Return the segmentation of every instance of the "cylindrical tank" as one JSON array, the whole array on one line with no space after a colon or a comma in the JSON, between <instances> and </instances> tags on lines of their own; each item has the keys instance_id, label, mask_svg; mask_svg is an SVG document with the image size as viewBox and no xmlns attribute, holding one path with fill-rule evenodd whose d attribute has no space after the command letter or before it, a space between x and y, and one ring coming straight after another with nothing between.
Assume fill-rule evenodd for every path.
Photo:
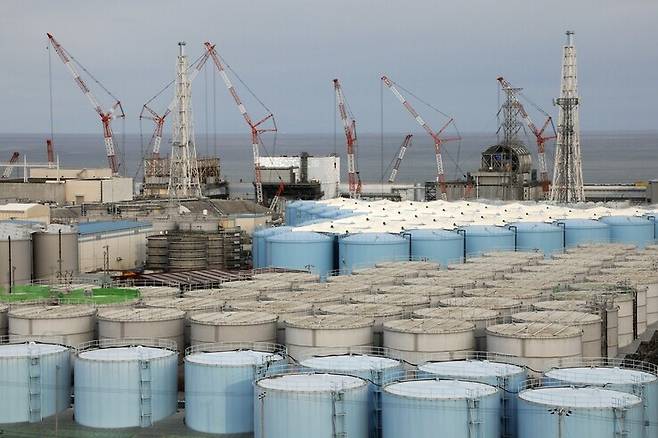
<instances>
[{"instance_id":1,"label":"cylindrical tank","mask_svg":"<svg viewBox=\"0 0 658 438\"><path fill-rule=\"evenodd\" d=\"M486 351L486 327L496 324L500 322L500 312L496 310L473 307L437 307L433 308L420 309L413 312L412 318L428 318L443 319L458 320L470 322L475 325L475 349L478 351Z\"/></svg>"},{"instance_id":2,"label":"cylindrical tank","mask_svg":"<svg viewBox=\"0 0 658 438\"><path fill-rule=\"evenodd\" d=\"M181 291L179 287L165 286L140 286L136 288L139 292L141 298L149 299L150 298L164 298L169 297L174 298L179 296Z\"/></svg>"},{"instance_id":3,"label":"cylindrical tank","mask_svg":"<svg viewBox=\"0 0 658 438\"><path fill-rule=\"evenodd\" d=\"M254 400L254 437L283 438L332 438L341 436L360 438L369 436L368 386L366 381L357 377L334 374L289 374L261 379L255 383Z\"/></svg>"},{"instance_id":4,"label":"cylindrical tank","mask_svg":"<svg viewBox=\"0 0 658 438\"><path fill-rule=\"evenodd\" d=\"M518 409L519 437L548 438L564 437L595 438L619 436L619 431L623 431L623 436L630 438L643 438L643 421L642 402L639 397L621 392L597 388L549 387L545 388L524 390L519 394Z\"/></svg>"},{"instance_id":5,"label":"cylindrical tank","mask_svg":"<svg viewBox=\"0 0 658 438\"><path fill-rule=\"evenodd\" d=\"M266 293L263 299L279 301L297 301L311 304L317 306L327 304L332 304L343 303L345 296L341 293L336 292L329 290L325 290L321 287L318 287L317 290L306 290Z\"/></svg>"},{"instance_id":6,"label":"cylindrical tank","mask_svg":"<svg viewBox=\"0 0 658 438\"><path fill-rule=\"evenodd\" d=\"M475 324L465 321L424 318L420 319L407 319L384 322L384 347L394 351L402 359L412 364L416 364L431 360L434 355L449 352L455 355L454 357L459 358L462 352L471 351L475 348Z\"/></svg>"},{"instance_id":7,"label":"cylindrical tank","mask_svg":"<svg viewBox=\"0 0 658 438\"><path fill-rule=\"evenodd\" d=\"M31 343L4 344L0 345L0 380L2 380L2 397L0 397L0 424L31 422L39 422L45 418L68 409L70 405L70 388L71 384L70 353L69 349L64 346L30 342Z\"/></svg>"},{"instance_id":8,"label":"cylindrical tank","mask_svg":"<svg viewBox=\"0 0 658 438\"><path fill-rule=\"evenodd\" d=\"M277 322L277 316L266 312L257 312L239 311L237 312L218 312L196 313L190 317L191 328L190 337L191 345L220 342L276 342Z\"/></svg>"},{"instance_id":9,"label":"cylindrical tank","mask_svg":"<svg viewBox=\"0 0 658 438\"><path fill-rule=\"evenodd\" d=\"M178 355L172 342L169 348L157 348L146 346L120 346L108 348L98 348L77 352L74 363L74 416L77 423L87 427L102 428L149 427L154 423L175 413L177 405L177 377Z\"/></svg>"},{"instance_id":10,"label":"cylindrical tank","mask_svg":"<svg viewBox=\"0 0 658 438\"><path fill-rule=\"evenodd\" d=\"M208 237L206 233L196 232L179 232L168 237L168 261L170 270L185 270L206 269L208 266Z\"/></svg>"},{"instance_id":11,"label":"cylindrical tank","mask_svg":"<svg viewBox=\"0 0 658 438\"><path fill-rule=\"evenodd\" d=\"M383 343L383 322L391 320L396 320L402 318L405 312L404 308L391 304L367 303L354 303L350 304L338 304L326 305L319 308L319 313L327 314L351 315L368 317L374 319L373 332L373 345L377 347L381 347Z\"/></svg>"},{"instance_id":12,"label":"cylindrical tank","mask_svg":"<svg viewBox=\"0 0 658 438\"><path fill-rule=\"evenodd\" d=\"M460 229L464 236L467 256L477 256L487 252L499 250L514 250L514 233L507 228L487 225L470 225Z\"/></svg>"},{"instance_id":13,"label":"cylindrical tank","mask_svg":"<svg viewBox=\"0 0 658 438\"><path fill-rule=\"evenodd\" d=\"M95 322L96 308L82 305L62 305L60 306L24 306L11 309L8 314L10 336L24 337L29 338L30 336L45 337L51 336L61 338L60 342L66 345L73 346L93 340L95 336L96 320Z\"/></svg>"},{"instance_id":14,"label":"cylindrical tank","mask_svg":"<svg viewBox=\"0 0 658 438\"><path fill-rule=\"evenodd\" d=\"M453 379L480 382L501 389L501 396L503 400L503 415L501 415L502 437L517 437L517 401L516 394L521 390L524 383L527 379L527 373L525 368L511 364L486 360L474 360L468 359L455 361L429 362L421 365L417 368L421 376L425 374L431 377L436 377L442 379Z\"/></svg>"},{"instance_id":15,"label":"cylindrical tank","mask_svg":"<svg viewBox=\"0 0 658 438\"><path fill-rule=\"evenodd\" d=\"M500 422L501 406L500 394L497 388L481 383L456 380L415 380L389 384L382 389L382 400L383 438L411 437L416 438L433 438L439 435L454 438L469 438L474 436L490 438L500 437Z\"/></svg>"},{"instance_id":16,"label":"cylindrical tank","mask_svg":"<svg viewBox=\"0 0 658 438\"><path fill-rule=\"evenodd\" d=\"M563 250L563 238L564 236L563 229L555 225L542 222L515 222L509 228L516 233L516 247L518 251L538 251L548 256Z\"/></svg>"},{"instance_id":17,"label":"cylindrical tank","mask_svg":"<svg viewBox=\"0 0 658 438\"><path fill-rule=\"evenodd\" d=\"M185 313L177 309L155 308L110 308L100 310L97 315L98 325L98 341L117 339L138 338L150 338L172 340L179 346L184 346L184 331Z\"/></svg>"},{"instance_id":18,"label":"cylindrical tank","mask_svg":"<svg viewBox=\"0 0 658 438\"><path fill-rule=\"evenodd\" d=\"M8 235L0 231L0 287L3 288L10 284L10 271L13 284L17 285L29 283L31 281L33 272L33 254L31 237L29 233L15 231Z\"/></svg>"},{"instance_id":19,"label":"cylindrical tank","mask_svg":"<svg viewBox=\"0 0 658 438\"><path fill-rule=\"evenodd\" d=\"M371 292L375 292L386 295L393 294L408 294L426 297L429 301L429 306L434 307L439 306L441 299L452 297L455 295L455 290L449 286L443 287L436 285L382 285L380 286L373 286Z\"/></svg>"},{"instance_id":20,"label":"cylindrical tank","mask_svg":"<svg viewBox=\"0 0 658 438\"><path fill-rule=\"evenodd\" d=\"M373 266L379 262L386 261L409 260L409 244L408 240L400 236L386 233L361 233L339 238L339 264L338 268L341 274L349 274L353 269Z\"/></svg>"},{"instance_id":21,"label":"cylindrical tank","mask_svg":"<svg viewBox=\"0 0 658 438\"><path fill-rule=\"evenodd\" d=\"M445 266L451 263L458 263L463 261L464 242L464 238L461 234L451 231L439 229L419 229L408 231L411 241L411 258L414 260L430 260Z\"/></svg>"},{"instance_id":22,"label":"cylindrical tank","mask_svg":"<svg viewBox=\"0 0 658 438\"><path fill-rule=\"evenodd\" d=\"M285 322L289 317L309 315L313 312L313 304L302 301L282 301L273 300L271 301L234 301L227 303L227 310L236 311L251 311L266 312L277 316L277 343L285 345Z\"/></svg>"},{"instance_id":23,"label":"cylindrical tank","mask_svg":"<svg viewBox=\"0 0 658 438\"><path fill-rule=\"evenodd\" d=\"M328 235L312 232L285 232L266 237L267 252L267 266L280 268L309 270L314 273L324 277L334 269L334 239Z\"/></svg>"},{"instance_id":24,"label":"cylindrical tank","mask_svg":"<svg viewBox=\"0 0 658 438\"><path fill-rule=\"evenodd\" d=\"M0 337L6 336L8 333L8 314L9 306L4 304L0 304Z\"/></svg>"},{"instance_id":25,"label":"cylindrical tank","mask_svg":"<svg viewBox=\"0 0 658 438\"><path fill-rule=\"evenodd\" d=\"M464 290L463 295L466 297L491 297L513 299L519 301L522 305L526 306L546 298L546 294L541 290L534 290L529 288L517 287L504 288L488 287L483 288L476 288Z\"/></svg>"},{"instance_id":26,"label":"cylindrical tank","mask_svg":"<svg viewBox=\"0 0 658 438\"><path fill-rule=\"evenodd\" d=\"M610 238L611 242L616 243L634 244L639 248L643 248L648 244L654 243L654 223L642 217L626 216L607 216L599 219L602 222L610 225Z\"/></svg>"},{"instance_id":27,"label":"cylindrical tank","mask_svg":"<svg viewBox=\"0 0 658 438\"><path fill-rule=\"evenodd\" d=\"M35 279L49 279L64 278L64 275L76 275L79 273L78 244L78 233L75 227L64 225L50 224L45 232L37 232L32 235L33 245L33 267Z\"/></svg>"},{"instance_id":28,"label":"cylindrical tank","mask_svg":"<svg viewBox=\"0 0 658 438\"><path fill-rule=\"evenodd\" d=\"M286 320L286 343L288 354L294 358L311 355L330 347L340 349L358 346L371 346L373 342L373 331L374 319L362 316L338 315L315 315L291 317Z\"/></svg>"},{"instance_id":29,"label":"cylindrical tank","mask_svg":"<svg viewBox=\"0 0 658 438\"><path fill-rule=\"evenodd\" d=\"M564 228L564 236L565 246L568 248L577 246L581 244L602 243L606 243L610 241L610 228L608 224L599 221L587 219L564 219L558 221L557 224Z\"/></svg>"},{"instance_id":30,"label":"cylindrical tank","mask_svg":"<svg viewBox=\"0 0 658 438\"><path fill-rule=\"evenodd\" d=\"M495 310L499 312L504 323L511 321L511 315L519 311L522 305L520 301L508 298L482 297L457 297L453 298L447 298L440 300L440 306L449 307L472 307Z\"/></svg>"},{"instance_id":31,"label":"cylindrical tank","mask_svg":"<svg viewBox=\"0 0 658 438\"><path fill-rule=\"evenodd\" d=\"M233 344L204 344L189 348L185 358L185 424L193 430L206 433L229 435L253 433L254 423L253 382L266 374L269 368L283 362L285 358L278 353L274 345L261 343L243 344L238 348Z\"/></svg>"},{"instance_id":32,"label":"cylindrical tank","mask_svg":"<svg viewBox=\"0 0 658 438\"><path fill-rule=\"evenodd\" d=\"M163 234L164 235L152 235L147 237L146 257L147 255L146 265L147 269L158 270L166 270L169 265L169 249L168 236Z\"/></svg>"},{"instance_id":33,"label":"cylindrical tank","mask_svg":"<svg viewBox=\"0 0 658 438\"><path fill-rule=\"evenodd\" d=\"M302 201L297 200L293 200L286 203L285 210L285 216L284 218L286 226L296 226L297 218L297 209L302 205Z\"/></svg>"},{"instance_id":34,"label":"cylindrical tank","mask_svg":"<svg viewBox=\"0 0 658 438\"><path fill-rule=\"evenodd\" d=\"M365 293L349 295L348 298L349 302L354 303L384 304L399 306L404 310L405 314L409 314L415 310L428 307L430 304L430 298L424 295L408 294L402 294Z\"/></svg>"},{"instance_id":35,"label":"cylindrical tank","mask_svg":"<svg viewBox=\"0 0 658 438\"><path fill-rule=\"evenodd\" d=\"M536 372L552 367L559 366L562 362L582 357L582 332L580 328L558 324L542 323L510 323L495 325L487 327L487 346L489 351L516 356L520 362Z\"/></svg>"}]
</instances>

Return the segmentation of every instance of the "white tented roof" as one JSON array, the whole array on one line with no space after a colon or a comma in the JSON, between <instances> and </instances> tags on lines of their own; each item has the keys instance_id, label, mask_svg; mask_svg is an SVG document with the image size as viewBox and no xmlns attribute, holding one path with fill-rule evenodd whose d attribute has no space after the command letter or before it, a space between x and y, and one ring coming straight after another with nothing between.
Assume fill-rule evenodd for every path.
<instances>
[{"instance_id":1,"label":"white tented roof","mask_svg":"<svg viewBox=\"0 0 658 438\"><path fill-rule=\"evenodd\" d=\"M325 392L354 389L366 385L365 381L359 378L345 375L331 374L291 374L263 379L257 382L258 386L267 389L296 392Z\"/></svg>"},{"instance_id":2,"label":"white tented roof","mask_svg":"<svg viewBox=\"0 0 658 438\"><path fill-rule=\"evenodd\" d=\"M515 375L524 372L524 369L515 365L498 362L493 362L485 360L459 360L457 361L433 362L429 362L419 366L419 370L427 373L466 379L471 378L498 376L502 377Z\"/></svg>"},{"instance_id":3,"label":"white tented roof","mask_svg":"<svg viewBox=\"0 0 658 438\"><path fill-rule=\"evenodd\" d=\"M0 358L19 357L30 357L62 352L68 350L68 348L60 345L29 342L30 343L10 344L0 345Z\"/></svg>"},{"instance_id":4,"label":"white tented roof","mask_svg":"<svg viewBox=\"0 0 658 438\"><path fill-rule=\"evenodd\" d=\"M188 355L185 359L187 362L206 365L229 366L248 366L259 365L274 361L282 360L283 358L279 355L274 353L250 350L241 350L237 351L207 352L201 352Z\"/></svg>"},{"instance_id":5,"label":"white tented roof","mask_svg":"<svg viewBox=\"0 0 658 438\"><path fill-rule=\"evenodd\" d=\"M338 371L344 372L353 371L383 370L400 366L400 362L396 360L388 358L366 355L334 355L330 356L323 356L313 357L302 361L301 366L317 370Z\"/></svg>"},{"instance_id":6,"label":"white tented roof","mask_svg":"<svg viewBox=\"0 0 658 438\"><path fill-rule=\"evenodd\" d=\"M641 399L634 395L617 391L598 388L550 387L524 391L519 394L519 398L531 402L549 406L555 406L575 408L588 408L592 409L629 407L641 403Z\"/></svg>"},{"instance_id":7,"label":"white tented roof","mask_svg":"<svg viewBox=\"0 0 658 438\"><path fill-rule=\"evenodd\" d=\"M440 399L467 399L483 397L495 394L499 391L495 387L485 384L465 381L453 380L415 380L391 384L385 387L384 391L388 393L401 396L414 398L435 400Z\"/></svg>"},{"instance_id":8,"label":"white tented roof","mask_svg":"<svg viewBox=\"0 0 658 438\"><path fill-rule=\"evenodd\" d=\"M658 378L654 375L644 371L614 367L577 367L571 368L554 369L547 372L546 376L556 380L575 384L592 385L619 384L633 384L655 382Z\"/></svg>"},{"instance_id":9,"label":"white tented roof","mask_svg":"<svg viewBox=\"0 0 658 438\"><path fill-rule=\"evenodd\" d=\"M86 351L82 352L78 355L78 359L84 359L96 361L136 361L141 360L162 358L167 356L176 355L176 352L170 350L143 346L137 346L135 347L122 347L104 348Z\"/></svg>"}]
</instances>

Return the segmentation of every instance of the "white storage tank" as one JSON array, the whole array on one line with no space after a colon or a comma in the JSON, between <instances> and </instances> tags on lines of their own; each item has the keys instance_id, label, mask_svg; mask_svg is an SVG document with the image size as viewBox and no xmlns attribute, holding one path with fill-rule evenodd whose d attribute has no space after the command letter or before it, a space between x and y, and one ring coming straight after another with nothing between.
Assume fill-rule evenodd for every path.
<instances>
[{"instance_id":1,"label":"white storage tank","mask_svg":"<svg viewBox=\"0 0 658 438\"><path fill-rule=\"evenodd\" d=\"M499 389L482 383L456 380L432 380L426 379L398 382L384 386L382 393L382 438L391 438L411 437L416 438L433 438L440 436L455 438L468 438L475 437L498 438L501 432L501 402Z\"/></svg>"},{"instance_id":2,"label":"white storage tank","mask_svg":"<svg viewBox=\"0 0 658 438\"><path fill-rule=\"evenodd\" d=\"M319 308L319 313L324 314L330 314L349 315L369 317L374 319L373 332L373 345L377 347L381 347L383 342L383 323L386 321L395 320L403 318L405 311L402 307L390 304L368 303L354 303L352 304L336 304L323 306Z\"/></svg>"},{"instance_id":3,"label":"white storage tank","mask_svg":"<svg viewBox=\"0 0 658 438\"><path fill-rule=\"evenodd\" d=\"M310 315L313 311L313 304L302 301L279 301L273 300L271 301L233 301L227 304L227 310L234 311L253 311L270 313L277 316L277 343L285 345L285 321L288 317Z\"/></svg>"},{"instance_id":4,"label":"white storage tank","mask_svg":"<svg viewBox=\"0 0 658 438\"><path fill-rule=\"evenodd\" d=\"M185 358L185 425L191 429L199 432L234 436L253 433L254 405L253 397L254 389L253 382L265 376L271 368L275 368L280 364L285 363L285 349L274 344L260 343L220 343L197 345L188 349Z\"/></svg>"},{"instance_id":5,"label":"white storage tank","mask_svg":"<svg viewBox=\"0 0 658 438\"><path fill-rule=\"evenodd\" d=\"M259 300L262 292L254 290L230 289L225 289L219 288L217 289L199 289L183 292L183 298L207 298L214 301L212 308L217 309L219 306L223 306L233 301L250 300Z\"/></svg>"},{"instance_id":6,"label":"white storage tank","mask_svg":"<svg viewBox=\"0 0 658 438\"><path fill-rule=\"evenodd\" d=\"M294 358L311 355L327 348L345 348L347 352L350 347L361 346L371 346L373 342L373 331L374 319L362 316L340 315L311 315L307 316L290 317L286 321L286 345L290 356Z\"/></svg>"},{"instance_id":7,"label":"white storage tank","mask_svg":"<svg viewBox=\"0 0 658 438\"><path fill-rule=\"evenodd\" d=\"M196 313L189 318L191 326L190 337L191 345L206 343L227 342L262 342L275 343L277 331L277 316L273 314L264 312L235 311L237 312L212 312Z\"/></svg>"},{"instance_id":8,"label":"white storage tank","mask_svg":"<svg viewBox=\"0 0 658 438\"><path fill-rule=\"evenodd\" d=\"M345 297L343 293L329 291L325 291L321 288L317 288L321 290L308 290L284 292L274 292L265 294L264 299L278 301L297 301L311 304L315 306L330 304L336 304L344 302Z\"/></svg>"},{"instance_id":9,"label":"white storage tank","mask_svg":"<svg viewBox=\"0 0 658 438\"><path fill-rule=\"evenodd\" d=\"M34 305L36 306L22 306L11 309L8 314L9 330L9 335L28 338L31 336L46 337L52 336L61 339L61 343L71 346L75 346L81 343L92 341L95 337L96 319L96 309L90 306L78 305L44 306Z\"/></svg>"},{"instance_id":10,"label":"white storage tank","mask_svg":"<svg viewBox=\"0 0 658 438\"><path fill-rule=\"evenodd\" d=\"M512 299L520 302L524 306L528 306L535 302L537 302L547 298L547 294L541 290L534 290L520 286L515 288L512 283L509 288L500 288L494 287L476 288L464 290L463 295L466 297L480 297L503 298Z\"/></svg>"},{"instance_id":11,"label":"white storage tank","mask_svg":"<svg viewBox=\"0 0 658 438\"><path fill-rule=\"evenodd\" d=\"M155 308L110 308L100 310L97 315L98 325L98 341L137 338L147 338L173 340L179 346L184 346L184 333L185 313L177 309Z\"/></svg>"},{"instance_id":12,"label":"white storage tank","mask_svg":"<svg viewBox=\"0 0 658 438\"><path fill-rule=\"evenodd\" d=\"M153 343L156 347L143 345L126 346L119 343L112 347L106 342L102 344L105 348L94 348L77 352L74 363L74 391L75 397L74 410L75 422L86 427L115 429L130 427L150 427L154 423L175 413L177 405L177 378L178 354L174 343L160 340Z\"/></svg>"},{"instance_id":13,"label":"white storage tank","mask_svg":"<svg viewBox=\"0 0 658 438\"><path fill-rule=\"evenodd\" d=\"M495 310L499 312L503 322L507 322L511 321L511 315L521 310L522 305L520 301L508 298L482 297L456 297L454 298L447 298L440 300L440 306L447 307L472 307Z\"/></svg>"},{"instance_id":14,"label":"white storage tank","mask_svg":"<svg viewBox=\"0 0 658 438\"><path fill-rule=\"evenodd\" d=\"M420 319L406 319L384 322L384 347L393 351L402 359L412 364L418 364L432 359L435 355L450 352L458 359L462 353L474 350L475 346L475 324L464 321L426 318Z\"/></svg>"},{"instance_id":15,"label":"white storage tank","mask_svg":"<svg viewBox=\"0 0 658 438\"><path fill-rule=\"evenodd\" d=\"M473 307L437 307L415 310L412 315L413 318L428 318L458 320L470 322L475 325L475 349L478 351L486 351L486 333L485 329L490 325L498 324L500 321L500 315L499 311L490 309Z\"/></svg>"},{"instance_id":16,"label":"white storage tank","mask_svg":"<svg viewBox=\"0 0 658 438\"><path fill-rule=\"evenodd\" d=\"M382 286L373 286L372 291L383 294L408 294L426 297L429 301L429 306L434 307L438 306L441 299L451 297L455 295L453 288L427 285L384 285Z\"/></svg>"},{"instance_id":17,"label":"white storage tank","mask_svg":"<svg viewBox=\"0 0 658 438\"><path fill-rule=\"evenodd\" d=\"M34 256L33 261L34 279L48 279L52 280L78 274L79 270L78 243L78 228L68 225L50 224L44 232L37 232L32 235Z\"/></svg>"},{"instance_id":18,"label":"white storage tank","mask_svg":"<svg viewBox=\"0 0 658 438\"><path fill-rule=\"evenodd\" d=\"M367 293L365 294L360 294L350 295L348 298L349 302L353 303L382 304L398 306L402 308L405 314L409 314L413 311L419 309L429 307L430 303L430 299L428 296L411 294L397 294Z\"/></svg>"},{"instance_id":19,"label":"white storage tank","mask_svg":"<svg viewBox=\"0 0 658 438\"><path fill-rule=\"evenodd\" d=\"M255 384L254 399L254 437L283 438L326 438L345 437L366 438L369 432L368 385L365 380L353 376L333 374L290 374L259 379Z\"/></svg>"},{"instance_id":20,"label":"white storage tank","mask_svg":"<svg viewBox=\"0 0 658 438\"><path fill-rule=\"evenodd\" d=\"M2 380L2 397L0 397L0 424L19 423L27 422L34 423L68 409L71 403L70 396L71 377L70 350L65 346L31 342L27 343L0 344L0 380Z\"/></svg>"}]
</instances>

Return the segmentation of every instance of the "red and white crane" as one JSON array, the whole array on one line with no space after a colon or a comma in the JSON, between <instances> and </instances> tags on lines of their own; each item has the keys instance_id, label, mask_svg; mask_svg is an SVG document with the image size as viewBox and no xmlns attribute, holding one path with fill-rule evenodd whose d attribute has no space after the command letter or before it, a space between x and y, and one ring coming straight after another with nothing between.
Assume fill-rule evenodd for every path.
<instances>
[{"instance_id":1,"label":"red and white crane","mask_svg":"<svg viewBox=\"0 0 658 438\"><path fill-rule=\"evenodd\" d=\"M18 152L13 152L13 153L2 175L2 178L5 179L10 178L13 172L15 166L14 165L18 160L20 153Z\"/></svg>"},{"instance_id":2,"label":"red and white crane","mask_svg":"<svg viewBox=\"0 0 658 438\"><path fill-rule=\"evenodd\" d=\"M53 166L55 161L53 144L53 140L51 139L46 139L46 143L47 155L48 164L51 168Z\"/></svg>"},{"instance_id":3,"label":"red and white crane","mask_svg":"<svg viewBox=\"0 0 658 438\"><path fill-rule=\"evenodd\" d=\"M397 175L399 171L400 166L408 148L411 146L412 142L413 134L407 134L401 145L388 181L390 183L394 183Z\"/></svg>"},{"instance_id":4,"label":"red and white crane","mask_svg":"<svg viewBox=\"0 0 658 438\"><path fill-rule=\"evenodd\" d=\"M519 113L528 127L535 137L537 145L538 159L538 164L540 172L540 181L543 192L548 193L550 184L545 157L545 143L550 140L557 138L557 133L551 116L534 104L534 107L545 115L546 119L541 129L538 129L520 101L517 96L521 89L513 87L510 83L501 76L496 78L505 92L511 93L514 103L517 107ZM545 131L551 125L553 133L545 136Z\"/></svg>"},{"instance_id":5,"label":"red and white crane","mask_svg":"<svg viewBox=\"0 0 658 438\"><path fill-rule=\"evenodd\" d=\"M88 99L99 116L102 122L105 147L109 165L113 173L118 173L119 167L119 163L117 162L111 124L112 120L116 118L124 118L125 114L120 101L92 76L90 75L110 97L114 98L114 102L109 110L105 110L81 77L74 64L78 64L83 70L89 74L89 72L76 61L60 44L50 33L47 33L50 42L62 61L68 69L73 77L75 82Z\"/></svg>"},{"instance_id":6,"label":"red and white crane","mask_svg":"<svg viewBox=\"0 0 658 438\"><path fill-rule=\"evenodd\" d=\"M441 149L444 142L461 139L460 137L448 138L442 138L440 137L443 132L449 125L453 123L454 119L450 118L442 127L440 130L435 132L411 105L408 101L398 90L395 86L394 82L386 76L382 76L381 79L385 85L389 88L416 121L428 134L432 139L434 143L437 171L437 175L436 180L440 187L442 200L447 200L447 187L445 181L445 175Z\"/></svg>"},{"instance_id":7,"label":"red and white crane","mask_svg":"<svg viewBox=\"0 0 658 438\"><path fill-rule=\"evenodd\" d=\"M351 198L357 198L361 191L361 184L358 175L355 151L357 147L356 121L347 107L346 100L343 93L341 85L338 79L333 79L333 81L336 97L337 108L343 125L346 138L347 156L348 188L349 194Z\"/></svg>"},{"instance_id":8,"label":"red and white crane","mask_svg":"<svg viewBox=\"0 0 658 438\"><path fill-rule=\"evenodd\" d=\"M255 123L248 113L245 106L241 100L227 74L221 59L216 50L215 45L207 41L205 45L217 68L220 75L237 106L240 113L251 130L252 146L255 179L256 197L256 202L263 205L263 193L260 166L260 146L262 143L261 134L267 132L276 132L277 128L274 116L263 104L263 107L269 112L266 116ZM262 127L268 120L272 120L272 127L268 128Z\"/></svg>"}]
</instances>

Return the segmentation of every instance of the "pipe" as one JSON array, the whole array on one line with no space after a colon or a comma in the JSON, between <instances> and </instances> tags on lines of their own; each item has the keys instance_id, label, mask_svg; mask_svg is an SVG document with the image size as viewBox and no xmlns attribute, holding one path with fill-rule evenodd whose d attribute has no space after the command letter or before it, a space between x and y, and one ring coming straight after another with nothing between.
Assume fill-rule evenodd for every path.
<instances>
[{"instance_id":1,"label":"pipe","mask_svg":"<svg viewBox=\"0 0 658 438\"><path fill-rule=\"evenodd\" d=\"M466 229L459 229L458 228L457 233L463 236L463 258L462 262L463 264L466 260L467 249L466 248Z\"/></svg>"},{"instance_id":2,"label":"pipe","mask_svg":"<svg viewBox=\"0 0 658 438\"><path fill-rule=\"evenodd\" d=\"M566 224L563 222L557 222L556 225L563 228L563 248L566 249Z\"/></svg>"},{"instance_id":3,"label":"pipe","mask_svg":"<svg viewBox=\"0 0 658 438\"><path fill-rule=\"evenodd\" d=\"M515 231L514 232L514 251L517 252L518 250L518 227L514 225L511 225L507 227L509 228L507 229Z\"/></svg>"},{"instance_id":4,"label":"pipe","mask_svg":"<svg viewBox=\"0 0 658 438\"><path fill-rule=\"evenodd\" d=\"M408 237L409 244L408 259L410 262L412 259L412 237L411 233L407 232L405 232L400 234L402 237L406 239Z\"/></svg>"},{"instance_id":5,"label":"pipe","mask_svg":"<svg viewBox=\"0 0 658 438\"><path fill-rule=\"evenodd\" d=\"M11 240L11 236L8 236L8 270L9 278L8 276L9 290L8 288L9 294L12 294L12 288L13 282L12 277L13 273L12 266L12 251Z\"/></svg>"}]
</instances>

